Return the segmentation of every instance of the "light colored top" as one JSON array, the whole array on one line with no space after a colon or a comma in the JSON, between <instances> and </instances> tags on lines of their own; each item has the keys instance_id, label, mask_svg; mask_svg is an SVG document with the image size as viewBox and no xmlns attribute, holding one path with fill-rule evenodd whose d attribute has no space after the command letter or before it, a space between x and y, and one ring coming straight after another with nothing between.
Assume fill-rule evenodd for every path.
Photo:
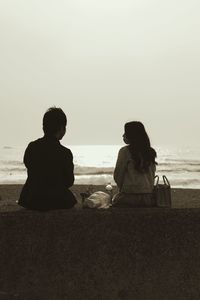
<instances>
[{"instance_id":1,"label":"light colored top","mask_svg":"<svg viewBox=\"0 0 200 300\"><path fill-rule=\"evenodd\" d=\"M119 151L115 169L114 172L114 179L117 184L117 185L121 192L128 193L152 193L154 184L154 179L156 168L155 164L152 163L149 167L148 171L144 173L140 172L135 169L135 165L134 161L131 156L131 154L128 148L128 146L123 146Z\"/></svg>"}]
</instances>

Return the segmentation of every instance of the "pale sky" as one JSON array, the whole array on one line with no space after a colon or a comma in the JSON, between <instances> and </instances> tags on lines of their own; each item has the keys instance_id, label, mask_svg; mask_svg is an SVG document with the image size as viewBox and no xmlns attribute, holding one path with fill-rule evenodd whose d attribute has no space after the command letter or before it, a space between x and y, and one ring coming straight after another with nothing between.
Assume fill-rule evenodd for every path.
<instances>
[{"instance_id":1,"label":"pale sky","mask_svg":"<svg viewBox=\"0 0 200 300\"><path fill-rule=\"evenodd\" d=\"M63 144L121 144L124 122L138 119L144 123L153 144L188 145L200 146L200 4L199 0L94 0L0 0L0 111L1 145L21 145L42 136L42 116L47 108L54 105L62 108L68 116L68 127L66 135L63 140Z\"/></svg>"}]
</instances>

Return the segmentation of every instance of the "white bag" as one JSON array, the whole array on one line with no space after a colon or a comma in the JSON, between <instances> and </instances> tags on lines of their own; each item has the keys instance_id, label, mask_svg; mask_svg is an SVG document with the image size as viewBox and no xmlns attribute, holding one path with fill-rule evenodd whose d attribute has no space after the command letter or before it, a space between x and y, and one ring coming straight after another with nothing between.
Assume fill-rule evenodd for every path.
<instances>
[{"instance_id":1,"label":"white bag","mask_svg":"<svg viewBox=\"0 0 200 300\"><path fill-rule=\"evenodd\" d=\"M110 206L111 201L111 197L110 195L106 193L101 191L97 191L92 194L87 198L84 200L83 207L88 208L99 208L97 209L105 208L109 208Z\"/></svg>"}]
</instances>

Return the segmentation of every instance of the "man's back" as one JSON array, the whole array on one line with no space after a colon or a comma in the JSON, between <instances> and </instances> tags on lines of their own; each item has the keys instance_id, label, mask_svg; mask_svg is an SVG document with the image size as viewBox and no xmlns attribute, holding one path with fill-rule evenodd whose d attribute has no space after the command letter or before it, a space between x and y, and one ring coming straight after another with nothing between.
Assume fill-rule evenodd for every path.
<instances>
[{"instance_id":1,"label":"man's back","mask_svg":"<svg viewBox=\"0 0 200 300\"><path fill-rule=\"evenodd\" d=\"M57 138L45 136L44 137L30 143L25 152L24 159L24 163L27 169L28 177L21 194L19 204L28 208L42 209L63 208L67 207L73 197L72 193L67 189L74 184L74 176L73 172L74 168L73 161L73 157L71 151L65 147L61 145Z\"/></svg>"}]
</instances>

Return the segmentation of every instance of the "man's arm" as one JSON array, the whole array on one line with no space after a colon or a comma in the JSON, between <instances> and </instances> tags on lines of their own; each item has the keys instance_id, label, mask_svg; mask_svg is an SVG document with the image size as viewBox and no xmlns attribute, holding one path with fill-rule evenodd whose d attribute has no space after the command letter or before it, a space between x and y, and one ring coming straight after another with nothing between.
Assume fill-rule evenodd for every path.
<instances>
[{"instance_id":1,"label":"man's arm","mask_svg":"<svg viewBox=\"0 0 200 300\"><path fill-rule=\"evenodd\" d=\"M23 161L27 169L28 169L29 165L30 167L31 159L31 144L30 142L26 149L24 155Z\"/></svg>"},{"instance_id":2,"label":"man's arm","mask_svg":"<svg viewBox=\"0 0 200 300\"><path fill-rule=\"evenodd\" d=\"M63 177L64 183L68 188L72 186L74 182L74 171L73 156L71 150L67 149L66 153L65 154L63 170Z\"/></svg>"}]
</instances>

